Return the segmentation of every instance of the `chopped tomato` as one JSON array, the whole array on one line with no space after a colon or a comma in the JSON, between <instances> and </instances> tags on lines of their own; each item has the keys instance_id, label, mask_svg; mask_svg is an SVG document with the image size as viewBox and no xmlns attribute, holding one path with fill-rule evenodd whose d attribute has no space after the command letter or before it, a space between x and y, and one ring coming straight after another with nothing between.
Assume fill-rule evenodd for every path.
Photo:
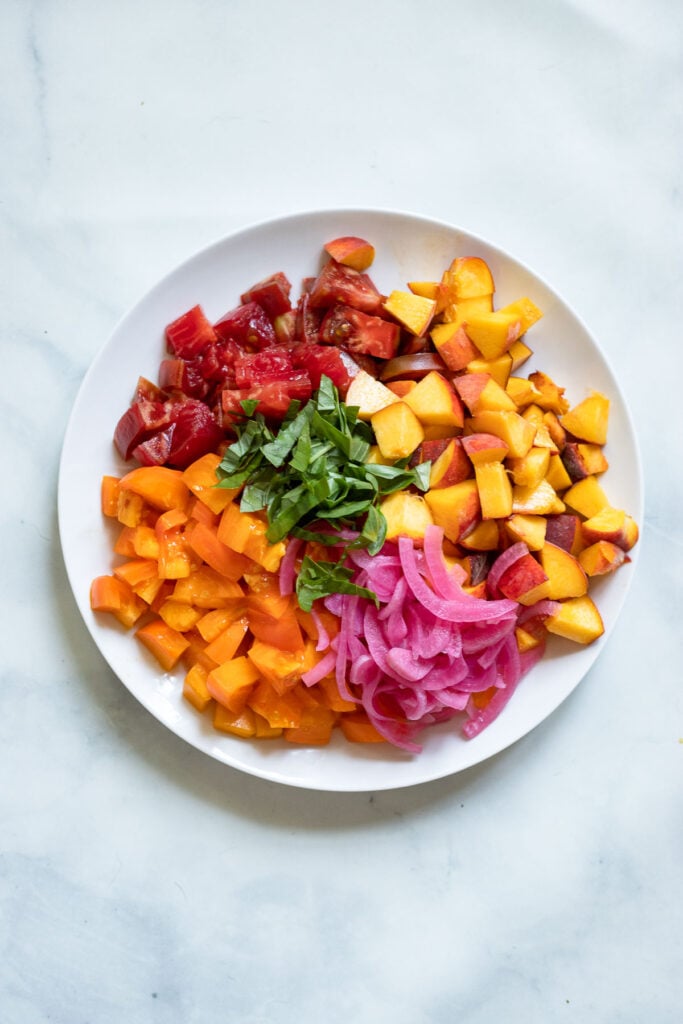
<instances>
[{"instance_id":1,"label":"chopped tomato","mask_svg":"<svg viewBox=\"0 0 683 1024\"><path fill-rule=\"evenodd\" d=\"M339 303L346 304L360 311L371 314L381 314L383 310L383 298L369 276L331 260L322 270L315 282L311 291L309 300L311 309L326 308Z\"/></svg>"},{"instance_id":2,"label":"chopped tomato","mask_svg":"<svg viewBox=\"0 0 683 1024\"><path fill-rule=\"evenodd\" d=\"M290 296L291 284L284 273L278 271L247 290L241 297L241 302L245 304L256 302L262 307L271 319L275 318L291 310Z\"/></svg>"},{"instance_id":3,"label":"chopped tomato","mask_svg":"<svg viewBox=\"0 0 683 1024\"><path fill-rule=\"evenodd\" d=\"M400 329L399 325L373 315L369 315L347 305L336 305L331 308L323 319L320 330L320 340L330 344L341 345L353 353L359 353L387 360L396 354L400 340Z\"/></svg>"},{"instance_id":4,"label":"chopped tomato","mask_svg":"<svg viewBox=\"0 0 683 1024\"><path fill-rule=\"evenodd\" d=\"M284 381L291 379L294 369L291 354L289 350L280 346L274 346L255 353L241 353L235 363L235 377L238 388L248 387L254 384L260 384L275 380Z\"/></svg>"},{"instance_id":5,"label":"chopped tomato","mask_svg":"<svg viewBox=\"0 0 683 1024\"><path fill-rule=\"evenodd\" d=\"M192 358L198 355L210 344L216 341L216 332L198 304L167 326L166 331L166 336L169 348L172 353L183 358Z\"/></svg>"},{"instance_id":6,"label":"chopped tomato","mask_svg":"<svg viewBox=\"0 0 683 1024\"><path fill-rule=\"evenodd\" d=\"M272 322L261 305L255 302L250 302L227 313L214 325L215 331L221 341L232 341L244 348L249 350L260 349L276 343L275 331Z\"/></svg>"},{"instance_id":7,"label":"chopped tomato","mask_svg":"<svg viewBox=\"0 0 683 1024\"><path fill-rule=\"evenodd\" d=\"M291 355L293 366L298 369L304 369L308 372L313 389L318 389L322 375L326 375L338 389L341 395L345 396L352 379L358 369L351 358L345 358L343 354L339 349L328 346L300 343L293 348Z\"/></svg>"}]
</instances>

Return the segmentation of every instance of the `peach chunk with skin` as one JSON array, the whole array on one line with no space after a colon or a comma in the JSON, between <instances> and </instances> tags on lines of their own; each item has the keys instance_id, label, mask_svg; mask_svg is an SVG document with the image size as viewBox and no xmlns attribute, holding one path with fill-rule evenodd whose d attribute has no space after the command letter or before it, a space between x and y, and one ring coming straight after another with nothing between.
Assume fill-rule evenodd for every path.
<instances>
[{"instance_id":1,"label":"peach chunk with skin","mask_svg":"<svg viewBox=\"0 0 683 1024\"><path fill-rule=\"evenodd\" d=\"M570 487L572 482L562 462L559 454L549 452L549 460L548 469L546 473L546 481L558 492L563 492Z\"/></svg>"},{"instance_id":2,"label":"peach chunk with skin","mask_svg":"<svg viewBox=\"0 0 683 1024\"><path fill-rule=\"evenodd\" d=\"M587 577L578 560L566 550L546 541L539 555L541 564L548 578L548 582L544 596L552 600L563 600L584 595L589 587Z\"/></svg>"},{"instance_id":3,"label":"peach chunk with skin","mask_svg":"<svg viewBox=\"0 0 683 1024\"><path fill-rule=\"evenodd\" d=\"M451 264L446 274L452 299L456 303L464 299L492 295L495 289L492 274L485 260L479 257L457 257Z\"/></svg>"},{"instance_id":4,"label":"peach chunk with skin","mask_svg":"<svg viewBox=\"0 0 683 1024\"><path fill-rule=\"evenodd\" d=\"M535 435L535 427L516 412L504 411L488 411L482 412L466 420L465 426L470 432L479 433L491 433L502 439L508 446L508 455L512 458L522 457L527 454L532 446Z\"/></svg>"},{"instance_id":5,"label":"peach chunk with skin","mask_svg":"<svg viewBox=\"0 0 683 1024\"><path fill-rule=\"evenodd\" d=\"M364 271L370 267L374 260L375 250L371 243L362 238L355 236L341 236L325 244L324 249L335 261L360 272Z\"/></svg>"},{"instance_id":6,"label":"peach chunk with skin","mask_svg":"<svg viewBox=\"0 0 683 1024\"><path fill-rule=\"evenodd\" d=\"M437 371L431 371L417 383L415 388L404 396L404 401L412 410L424 426L433 425L460 427L464 426L464 412L461 400L449 381Z\"/></svg>"},{"instance_id":7,"label":"peach chunk with skin","mask_svg":"<svg viewBox=\"0 0 683 1024\"><path fill-rule=\"evenodd\" d=\"M460 438L454 438L448 441L444 449L432 463L429 484L429 488L442 488L456 484L472 476L472 466L466 454Z\"/></svg>"},{"instance_id":8,"label":"peach chunk with skin","mask_svg":"<svg viewBox=\"0 0 683 1024\"><path fill-rule=\"evenodd\" d=\"M541 565L530 553L526 553L512 563L503 573L498 583L498 588L504 597L525 604L533 604L538 599L537 595L541 593L547 582L547 577Z\"/></svg>"},{"instance_id":9,"label":"peach chunk with skin","mask_svg":"<svg viewBox=\"0 0 683 1024\"><path fill-rule=\"evenodd\" d=\"M499 311L485 313L471 314L465 322L465 331L485 359L494 359L507 352L510 346L522 333L520 319L513 313L506 313Z\"/></svg>"},{"instance_id":10,"label":"peach chunk with skin","mask_svg":"<svg viewBox=\"0 0 683 1024\"><path fill-rule=\"evenodd\" d=\"M561 603L559 609L545 620L546 629L552 633L582 644L588 644L599 638L604 632L604 626L599 612L593 600L586 594L578 597L566 600Z\"/></svg>"},{"instance_id":11,"label":"peach chunk with skin","mask_svg":"<svg viewBox=\"0 0 683 1024\"><path fill-rule=\"evenodd\" d=\"M626 551L630 550L638 540L639 532L638 527L634 519L623 510L607 506L593 516L582 523L582 532L584 540L588 545L601 540L610 541Z\"/></svg>"},{"instance_id":12,"label":"peach chunk with skin","mask_svg":"<svg viewBox=\"0 0 683 1024\"><path fill-rule=\"evenodd\" d=\"M419 419L405 401L399 401L382 408L372 416L370 421L380 452L384 458L396 460L410 457L424 439L424 432Z\"/></svg>"},{"instance_id":13,"label":"peach chunk with skin","mask_svg":"<svg viewBox=\"0 0 683 1024\"><path fill-rule=\"evenodd\" d=\"M567 442L564 447L561 454L562 461L572 482L576 482L589 476L599 475L608 469L608 463L603 451L602 446L577 442Z\"/></svg>"},{"instance_id":14,"label":"peach chunk with skin","mask_svg":"<svg viewBox=\"0 0 683 1024\"><path fill-rule=\"evenodd\" d=\"M473 415L488 411L503 411L516 412L517 407L514 402L501 386L487 373L468 373L454 380L454 386L462 400L467 406Z\"/></svg>"},{"instance_id":15,"label":"peach chunk with skin","mask_svg":"<svg viewBox=\"0 0 683 1024\"><path fill-rule=\"evenodd\" d=\"M494 434L480 432L462 436L461 441L462 447L474 466L493 461L501 461L507 456L509 449L506 442Z\"/></svg>"},{"instance_id":16,"label":"peach chunk with skin","mask_svg":"<svg viewBox=\"0 0 683 1024\"><path fill-rule=\"evenodd\" d=\"M439 324L431 330L430 337L437 351L448 368L453 372L464 370L471 362L479 357L478 351L467 335L465 330L461 323L454 322Z\"/></svg>"},{"instance_id":17,"label":"peach chunk with skin","mask_svg":"<svg viewBox=\"0 0 683 1024\"><path fill-rule=\"evenodd\" d=\"M609 541L602 540L596 542L582 550L578 556L580 564L589 577L604 575L614 571L627 560L627 555L621 547Z\"/></svg>"},{"instance_id":18,"label":"peach chunk with skin","mask_svg":"<svg viewBox=\"0 0 683 1024\"><path fill-rule=\"evenodd\" d=\"M545 516L546 528L546 540L551 543L568 551L576 557L583 548L583 542L580 517L571 513L561 513L554 515Z\"/></svg>"},{"instance_id":19,"label":"peach chunk with skin","mask_svg":"<svg viewBox=\"0 0 683 1024\"><path fill-rule=\"evenodd\" d=\"M481 513L478 489L475 479L469 479L448 487L428 490L424 496L437 526L441 526L448 540L456 543L473 529L481 517Z\"/></svg>"}]
</instances>

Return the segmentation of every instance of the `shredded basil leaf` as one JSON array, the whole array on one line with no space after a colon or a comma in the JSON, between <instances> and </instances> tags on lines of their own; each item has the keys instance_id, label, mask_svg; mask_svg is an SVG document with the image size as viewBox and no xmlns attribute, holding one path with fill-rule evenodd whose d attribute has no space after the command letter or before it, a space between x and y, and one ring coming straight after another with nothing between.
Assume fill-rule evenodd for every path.
<instances>
[{"instance_id":1,"label":"shredded basil leaf","mask_svg":"<svg viewBox=\"0 0 683 1024\"><path fill-rule=\"evenodd\" d=\"M271 429L262 414L256 412L258 402L250 400L241 402L245 414L234 424L238 439L226 449L217 472L219 488L243 488L239 507L246 512L265 511L268 523L266 538L273 544L290 535L328 545L339 545L343 549L362 546L375 555L384 543L388 526L378 504L383 496L411 486L423 491L428 488L430 463L423 463L411 470L405 459L388 466L365 462L374 439L370 425L358 419L358 408L345 405L332 381L323 375L318 390L304 406L294 400L277 432ZM353 571L338 563L317 563L306 556L297 580L297 593L301 607L310 607L313 600L335 592L375 596L349 582ZM355 530L352 541L343 540L340 531Z\"/></svg>"},{"instance_id":2,"label":"shredded basil leaf","mask_svg":"<svg viewBox=\"0 0 683 1024\"><path fill-rule=\"evenodd\" d=\"M298 602L304 611L310 611L315 600L327 596L332 593L338 593L361 596L374 601L377 607L379 603L375 594L368 589L352 583L353 570L337 563L313 560L309 556L305 556L296 580L296 590Z\"/></svg>"}]
</instances>

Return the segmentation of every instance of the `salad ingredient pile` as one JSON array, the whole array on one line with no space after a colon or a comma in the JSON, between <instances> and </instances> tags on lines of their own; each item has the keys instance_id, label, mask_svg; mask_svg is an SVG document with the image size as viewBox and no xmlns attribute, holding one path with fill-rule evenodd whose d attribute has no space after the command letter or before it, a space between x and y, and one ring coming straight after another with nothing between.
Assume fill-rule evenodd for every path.
<instances>
[{"instance_id":1,"label":"salad ingredient pile","mask_svg":"<svg viewBox=\"0 0 683 1024\"><path fill-rule=\"evenodd\" d=\"M337 728L351 742L388 742L410 753L419 753L424 728L458 717L464 737L473 738L499 715L530 668L543 656L549 633L586 645L604 633L600 612L589 593L590 581L627 563L639 529L627 511L612 507L599 478L605 471L609 399L590 391L571 407L561 387L542 371L517 372L534 355L526 339L542 313L527 296L494 310L494 280L480 256L457 256L438 281L414 281L383 296L367 273L375 254L371 242L347 235L325 245L326 261L317 277L305 279L294 305L288 278L280 270L243 292L239 305L213 322L198 305L169 323L157 383L139 377L133 400L116 425L114 441L121 458L138 464L120 477L102 478L102 511L117 527L114 570L92 580L91 609L112 614L170 672L184 665L183 696L219 730L240 736L325 745Z\"/></svg>"}]
</instances>

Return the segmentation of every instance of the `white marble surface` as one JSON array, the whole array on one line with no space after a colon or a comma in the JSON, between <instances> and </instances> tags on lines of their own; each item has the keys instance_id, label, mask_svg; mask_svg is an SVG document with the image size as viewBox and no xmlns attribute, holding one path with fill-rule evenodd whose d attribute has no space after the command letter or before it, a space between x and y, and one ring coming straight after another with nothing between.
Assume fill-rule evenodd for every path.
<instances>
[{"instance_id":1,"label":"white marble surface","mask_svg":"<svg viewBox=\"0 0 683 1024\"><path fill-rule=\"evenodd\" d=\"M6 3L0 9L0 197L3 331L2 674L0 693L0 1020L5 1024L115 1024L126 1022L284 1024L295 1021L489 1024L493 1022L672 1024L682 1016L681 644L681 414L683 9L669 0L447 3L439 0L277 4L274 0ZM232 771L189 748L144 712L106 667L82 624L67 585L57 534L55 498L61 439L81 378L122 313L174 264L220 235L264 217L308 208L353 205L401 208L454 222L511 250L551 282L589 324L616 369L638 424L646 478L646 510L640 564L622 618L596 666L559 712L510 750L460 777L381 795L327 795L279 787Z\"/></svg>"}]
</instances>

